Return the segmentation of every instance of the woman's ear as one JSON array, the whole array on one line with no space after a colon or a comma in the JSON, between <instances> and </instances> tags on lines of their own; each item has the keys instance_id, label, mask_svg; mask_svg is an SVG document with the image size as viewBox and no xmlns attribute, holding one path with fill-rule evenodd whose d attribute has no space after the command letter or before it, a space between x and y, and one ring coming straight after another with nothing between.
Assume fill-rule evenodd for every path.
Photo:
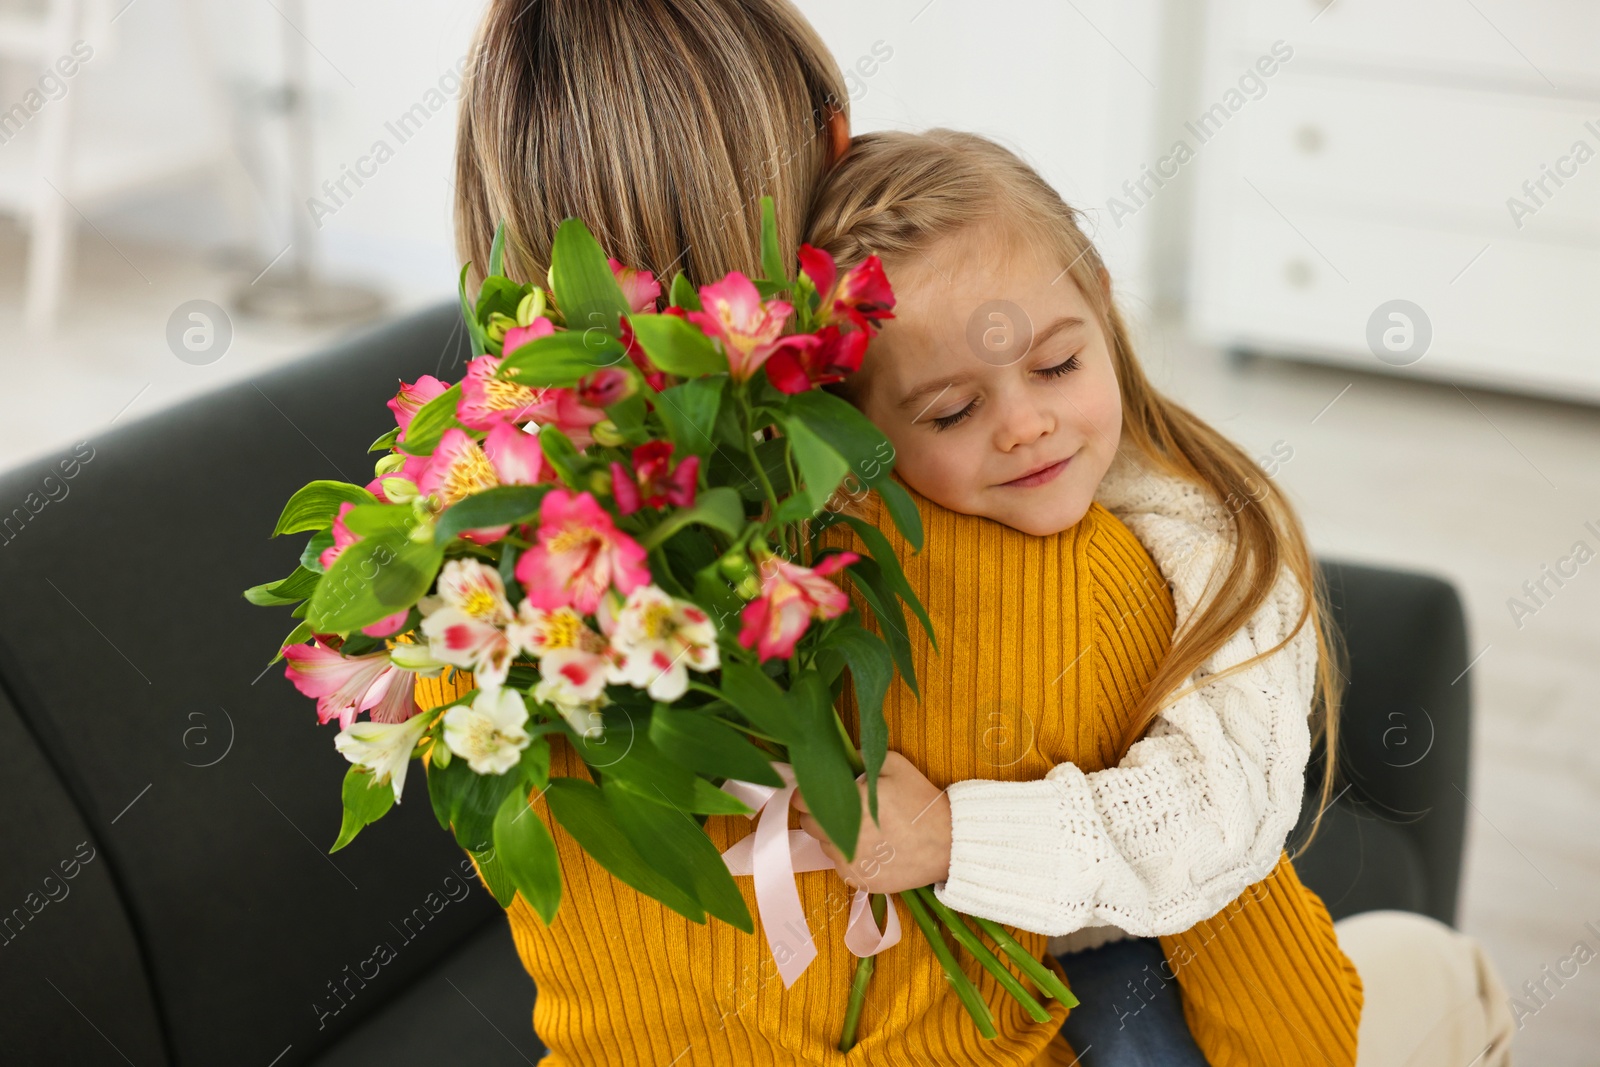
<instances>
[{"instance_id":1,"label":"woman's ear","mask_svg":"<svg viewBox=\"0 0 1600 1067\"><path fill-rule=\"evenodd\" d=\"M826 133L829 139L829 147L827 165L829 169L838 163L848 150L851 138L848 117L836 105L829 103L826 124Z\"/></svg>"}]
</instances>

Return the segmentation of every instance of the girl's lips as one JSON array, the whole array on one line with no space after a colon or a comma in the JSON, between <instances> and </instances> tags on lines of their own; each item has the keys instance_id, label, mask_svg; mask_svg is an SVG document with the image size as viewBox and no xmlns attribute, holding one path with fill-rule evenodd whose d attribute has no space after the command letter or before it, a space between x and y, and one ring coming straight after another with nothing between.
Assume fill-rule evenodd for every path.
<instances>
[{"instance_id":1,"label":"girl's lips","mask_svg":"<svg viewBox=\"0 0 1600 1067\"><path fill-rule=\"evenodd\" d=\"M1004 487L1032 487L1044 484L1052 480L1062 472L1070 461L1071 457L1067 458L1035 472L1001 484Z\"/></svg>"}]
</instances>

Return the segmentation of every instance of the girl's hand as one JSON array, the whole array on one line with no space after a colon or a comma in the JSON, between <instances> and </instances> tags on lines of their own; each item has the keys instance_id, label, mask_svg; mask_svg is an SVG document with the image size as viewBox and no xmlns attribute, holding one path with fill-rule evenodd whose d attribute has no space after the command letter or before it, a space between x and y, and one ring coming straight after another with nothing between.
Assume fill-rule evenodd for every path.
<instances>
[{"instance_id":1,"label":"girl's hand","mask_svg":"<svg viewBox=\"0 0 1600 1067\"><path fill-rule=\"evenodd\" d=\"M940 882L948 877L952 836L950 807L947 795L898 752L888 751L877 781L879 822L873 822L867 804L866 782L858 782L863 816L855 851L856 861L848 864L811 814L797 788L791 804L801 812L801 829L817 840L848 885L877 893L892 893Z\"/></svg>"}]
</instances>

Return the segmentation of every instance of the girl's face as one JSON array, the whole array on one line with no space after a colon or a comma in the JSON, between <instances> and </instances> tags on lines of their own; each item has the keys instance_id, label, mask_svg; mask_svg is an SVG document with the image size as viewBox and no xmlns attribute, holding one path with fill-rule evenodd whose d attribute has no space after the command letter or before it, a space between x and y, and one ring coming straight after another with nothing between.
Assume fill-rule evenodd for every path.
<instances>
[{"instance_id":1,"label":"girl's face","mask_svg":"<svg viewBox=\"0 0 1600 1067\"><path fill-rule=\"evenodd\" d=\"M936 243L922 260L899 264L888 272L897 296L896 317L885 324L850 385L861 409L888 436L896 451L895 464L906 482L932 501L958 512L983 515L1029 534L1047 535L1069 528L1083 518L1118 448L1121 426L1120 394L1105 335L1094 312L1070 276L1058 265L1000 227L971 226Z\"/></svg>"}]
</instances>

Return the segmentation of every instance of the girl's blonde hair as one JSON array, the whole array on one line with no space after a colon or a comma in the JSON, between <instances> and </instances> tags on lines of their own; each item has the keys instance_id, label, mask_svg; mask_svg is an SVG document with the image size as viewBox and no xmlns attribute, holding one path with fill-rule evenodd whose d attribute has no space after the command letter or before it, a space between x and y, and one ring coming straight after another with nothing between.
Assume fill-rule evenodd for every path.
<instances>
[{"instance_id":1,"label":"girl's blonde hair","mask_svg":"<svg viewBox=\"0 0 1600 1067\"><path fill-rule=\"evenodd\" d=\"M455 224L458 255L472 264L469 285L480 282L497 222L507 220L506 273L516 279L543 283L556 226L567 216L581 216L610 256L666 280L680 268L698 286L734 270L760 276L760 196L775 197L780 248L792 264L807 215L828 161L830 112L848 113L848 95L839 68L814 30L787 0L493 0L480 26L460 105L456 166Z\"/></svg>"},{"instance_id":2,"label":"girl's blonde hair","mask_svg":"<svg viewBox=\"0 0 1600 1067\"><path fill-rule=\"evenodd\" d=\"M1237 547L1225 574L1212 576L1212 596L1175 638L1135 713L1137 732L1141 734L1162 707L1180 694L1190 675L1238 631L1264 602L1285 565L1305 591L1305 608L1294 630L1308 623L1315 628L1318 656L1313 731L1327 742L1319 811L1310 828L1313 836L1331 796L1335 776L1341 675L1334 660L1339 651L1320 574L1298 518L1282 493L1245 452L1187 409L1158 392L1144 375L1108 285L1104 263L1079 225L1080 214L1015 153L979 135L936 128L925 133L881 132L857 136L823 188L809 226L808 242L833 254L843 271L875 253L889 266L910 262L936 241L972 225L994 224L1026 236L1064 268L1101 321L1121 391L1124 440L1156 466L1204 487L1231 512ZM1225 672L1241 670L1271 651ZM848 379L838 392L851 395Z\"/></svg>"}]
</instances>

